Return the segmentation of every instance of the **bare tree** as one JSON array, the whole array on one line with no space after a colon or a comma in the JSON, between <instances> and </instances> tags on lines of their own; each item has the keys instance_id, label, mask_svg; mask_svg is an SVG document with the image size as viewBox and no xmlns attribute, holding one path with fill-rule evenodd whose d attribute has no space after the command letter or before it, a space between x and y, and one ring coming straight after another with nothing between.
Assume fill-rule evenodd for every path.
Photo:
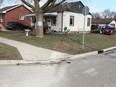
<instances>
[{"instance_id":1,"label":"bare tree","mask_svg":"<svg viewBox=\"0 0 116 87\"><path fill-rule=\"evenodd\" d=\"M111 9L108 9L104 10L104 12L102 12L103 17L106 18L113 18L115 14L115 12L111 11L109 10Z\"/></svg>"},{"instance_id":2,"label":"bare tree","mask_svg":"<svg viewBox=\"0 0 116 87\"><path fill-rule=\"evenodd\" d=\"M110 18L114 18L114 17L116 13L116 12L112 11L110 14Z\"/></svg>"},{"instance_id":3,"label":"bare tree","mask_svg":"<svg viewBox=\"0 0 116 87\"><path fill-rule=\"evenodd\" d=\"M36 20L36 27L35 28L36 36L42 38L43 36L43 13L44 13L55 6L60 4L64 2L66 0L47 0L43 1L46 2L41 6L40 7L40 2L43 0L32 0L34 3L34 5L30 4L29 1L30 0L21 0L24 4L28 6L34 11Z\"/></svg>"},{"instance_id":4,"label":"bare tree","mask_svg":"<svg viewBox=\"0 0 116 87\"><path fill-rule=\"evenodd\" d=\"M3 1L4 0L0 0L0 7L2 5Z\"/></svg>"},{"instance_id":5,"label":"bare tree","mask_svg":"<svg viewBox=\"0 0 116 87\"><path fill-rule=\"evenodd\" d=\"M0 0L0 4L3 3L3 0Z\"/></svg>"},{"instance_id":6,"label":"bare tree","mask_svg":"<svg viewBox=\"0 0 116 87\"><path fill-rule=\"evenodd\" d=\"M100 18L101 18L101 17L100 13L96 12L97 13L92 13L92 18L98 18L96 19Z\"/></svg>"}]
</instances>

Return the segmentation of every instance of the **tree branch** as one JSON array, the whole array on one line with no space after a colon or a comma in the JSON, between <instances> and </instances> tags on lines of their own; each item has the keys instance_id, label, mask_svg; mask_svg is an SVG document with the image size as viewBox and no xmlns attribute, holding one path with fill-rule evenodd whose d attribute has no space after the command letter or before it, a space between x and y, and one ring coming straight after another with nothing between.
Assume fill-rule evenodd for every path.
<instances>
[{"instance_id":1,"label":"tree branch","mask_svg":"<svg viewBox=\"0 0 116 87\"><path fill-rule=\"evenodd\" d=\"M66 1L67 0L62 0L62 1L56 4L55 5L56 0L55 0L50 4L51 5L44 9L45 12L50 10L50 9L59 5Z\"/></svg>"},{"instance_id":2,"label":"tree branch","mask_svg":"<svg viewBox=\"0 0 116 87\"><path fill-rule=\"evenodd\" d=\"M54 5L57 6L61 4L67 0L62 0L62 1Z\"/></svg>"},{"instance_id":3,"label":"tree branch","mask_svg":"<svg viewBox=\"0 0 116 87\"><path fill-rule=\"evenodd\" d=\"M40 8L43 10L47 7L48 7L49 4L55 1L53 0L47 0L47 2Z\"/></svg>"},{"instance_id":4,"label":"tree branch","mask_svg":"<svg viewBox=\"0 0 116 87\"><path fill-rule=\"evenodd\" d=\"M22 2L34 10L35 10L34 6L29 3L25 0L21 0Z\"/></svg>"}]
</instances>

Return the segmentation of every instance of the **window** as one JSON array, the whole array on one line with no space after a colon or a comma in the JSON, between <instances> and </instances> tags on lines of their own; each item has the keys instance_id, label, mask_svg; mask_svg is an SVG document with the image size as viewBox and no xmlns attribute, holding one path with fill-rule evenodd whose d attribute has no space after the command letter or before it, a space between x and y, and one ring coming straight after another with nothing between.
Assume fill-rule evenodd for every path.
<instances>
[{"instance_id":1,"label":"window","mask_svg":"<svg viewBox=\"0 0 116 87\"><path fill-rule=\"evenodd\" d=\"M70 16L70 26L74 26L74 16Z\"/></svg>"},{"instance_id":2,"label":"window","mask_svg":"<svg viewBox=\"0 0 116 87\"><path fill-rule=\"evenodd\" d=\"M56 24L56 16L52 16L51 19L51 25L55 26Z\"/></svg>"},{"instance_id":3,"label":"window","mask_svg":"<svg viewBox=\"0 0 116 87\"><path fill-rule=\"evenodd\" d=\"M79 8L81 8L81 5L79 5Z\"/></svg>"},{"instance_id":4,"label":"window","mask_svg":"<svg viewBox=\"0 0 116 87\"><path fill-rule=\"evenodd\" d=\"M88 18L87 21L87 26L90 26L90 18Z\"/></svg>"},{"instance_id":5,"label":"window","mask_svg":"<svg viewBox=\"0 0 116 87\"><path fill-rule=\"evenodd\" d=\"M19 20L24 20L24 15L19 15Z\"/></svg>"}]
</instances>

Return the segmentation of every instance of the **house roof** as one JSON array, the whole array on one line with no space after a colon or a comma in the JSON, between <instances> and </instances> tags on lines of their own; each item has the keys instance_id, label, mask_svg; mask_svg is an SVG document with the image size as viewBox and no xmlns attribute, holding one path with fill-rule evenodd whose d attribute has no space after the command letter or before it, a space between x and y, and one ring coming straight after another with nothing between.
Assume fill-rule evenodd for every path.
<instances>
[{"instance_id":1,"label":"house roof","mask_svg":"<svg viewBox=\"0 0 116 87\"><path fill-rule=\"evenodd\" d=\"M27 8L27 7L22 4L17 4L19 5L8 6L0 9L0 13L6 13L6 12L14 9L18 7L22 6L26 7L30 12L31 10Z\"/></svg>"},{"instance_id":2,"label":"house roof","mask_svg":"<svg viewBox=\"0 0 116 87\"><path fill-rule=\"evenodd\" d=\"M82 9L84 6L82 2L80 1L76 1L78 2L73 2L69 3L65 2L51 9L49 12L61 12L66 11L73 12L82 13Z\"/></svg>"},{"instance_id":3,"label":"house roof","mask_svg":"<svg viewBox=\"0 0 116 87\"><path fill-rule=\"evenodd\" d=\"M109 24L110 23L115 19L111 18L108 18L104 19L94 19L92 20L92 24Z\"/></svg>"}]
</instances>

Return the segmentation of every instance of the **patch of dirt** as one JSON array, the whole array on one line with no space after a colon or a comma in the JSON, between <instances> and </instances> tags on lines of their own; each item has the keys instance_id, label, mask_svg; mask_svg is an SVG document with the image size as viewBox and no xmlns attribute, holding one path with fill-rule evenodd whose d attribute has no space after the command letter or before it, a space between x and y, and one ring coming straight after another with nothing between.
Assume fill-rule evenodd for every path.
<instances>
[{"instance_id":1,"label":"patch of dirt","mask_svg":"<svg viewBox=\"0 0 116 87\"><path fill-rule=\"evenodd\" d=\"M55 49L55 50L60 51L62 51L68 48L69 47L68 43L67 43L63 41L60 41L62 42L58 43Z\"/></svg>"}]
</instances>

